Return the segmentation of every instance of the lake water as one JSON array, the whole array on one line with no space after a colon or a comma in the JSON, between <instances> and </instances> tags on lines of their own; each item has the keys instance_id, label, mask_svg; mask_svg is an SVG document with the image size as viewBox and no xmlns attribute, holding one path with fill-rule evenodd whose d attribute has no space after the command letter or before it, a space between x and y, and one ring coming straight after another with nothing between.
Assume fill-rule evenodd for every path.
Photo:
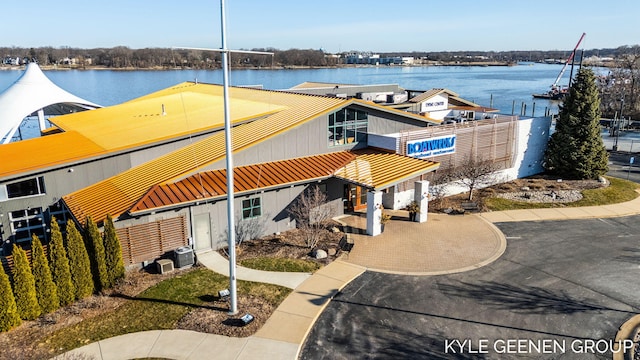
<instances>
[{"instance_id":1,"label":"lake water","mask_svg":"<svg viewBox=\"0 0 640 360\"><path fill-rule=\"evenodd\" d=\"M231 85L261 85L267 89L286 89L307 81L365 85L370 84L397 84L402 88L414 90L427 90L433 88L446 88L457 93L462 97L480 104L500 109L501 114L521 113L522 105L526 103L526 114L530 116L535 105L535 116L542 116L547 108L557 113L557 102L532 98L531 94L547 91L561 70L562 65L526 64L527 65L488 67L447 66L410 67L389 66L377 67L341 68L286 70L234 70L230 72ZM222 84L222 70L173 70L151 71L71 70L45 71L46 76L63 89L82 98L104 106L115 105L185 81L192 81L196 79L201 82ZM0 92L8 87L21 75L22 71L9 70L0 72ZM567 85L570 69L567 70L560 84Z\"/></svg>"}]
</instances>

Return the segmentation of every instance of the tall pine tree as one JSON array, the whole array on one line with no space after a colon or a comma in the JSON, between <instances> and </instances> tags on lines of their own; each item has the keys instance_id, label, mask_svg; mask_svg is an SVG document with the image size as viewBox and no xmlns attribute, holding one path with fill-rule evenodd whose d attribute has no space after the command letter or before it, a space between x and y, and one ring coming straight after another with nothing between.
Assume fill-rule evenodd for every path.
<instances>
[{"instance_id":1,"label":"tall pine tree","mask_svg":"<svg viewBox=\"0 0 640 360\"><path fill-rule=\"evenodd\" d=\"M26 252L20 247L14 244L12 252L13 262L13 290L18 311L21 318L25 320L32 320L36 318L42 313L37 298L34 279Z\"/></svg>"},{"instance_id":2,"label":"tall pine tree","mask_svg":"<svg viewBox=\"0 0 640 360\"><path fill-rule=\"evenodd\" d=\"M104 242L106 261L107 270L109 281L109 286L115 285L116 281L125 277L125 269L122 256L122 250L121 245L116 233L112 218L109 214L104 223Z\"/></svg>"},{"instance_id":3,"label":"tall pine tree","mask_svg":"<svg viewBox=\"0 0 640 360\"><path fill-rule=\"evenodd\" d=\"M76 293L73 284L69 264L69 260L64 246L62 234L56 218L52 218L50 226L51 230L51 237L48 250L51 270L53 278L58 290L58 296L61 306L65 306L72 303L75 299Z\"/></svg>"},{"instance_id":4,"label":"tall pine tree","mask_svg":"<svg viewBox=\"0 0 640 360\"><path fill-rule=\"evenodd\" d=\"M96 290L100 291L109 288L109 280L106 267L106 260L103 239L95 222L89 217L87 217L85 233L88 253L90 258L92 271Z\"/></svg>"},{"instance_id":5,"label":"tall pine tree","mask_svg":"<svg viewBox=\"0 0 640 360\"><path fill-rule=\"evenodd\" d=\"M18 311L14 296L9 279L4 270L4 267L0 263L0 332L7 331L21 324L21 320Z\"/></svg>"},{"instance_id":6,"label":"tall pine tree","mask_svg":"<svg viewBox=\"0 0 640 360\"><path fill-rule=\"evenodd\" d=\"M32 238L32 270L35 282L36 290L36 294L42 313L47 314L59 308L59 299L57 293L57 288L53 280L51 272L43 247L39 238L34 234Z\"/></svg>"},{"instance_id":7,"label":"tall pine tree","mask_svg":"<svg viewBox=\"0 0 640 360\"><path fill-rule=\"evenodd\" d=\"M600 100L594 74L591 69L581 68L560 109L554 134L550 138L545 155L545 168L551 173L568 179L596 179L608 171L608 155L600 134Z\"/></svg>"},{"instance_id":8,"label":"tall pine tree","mask_svg":"<svg viewBox=\"0 0 640 360\"><path fill-rule=\"evenodd\" d=\"M71 277L75 291L75 299L82 299L90 295L94 292L94 284L92 274L90 261L86 247L83 239L73 220L69 220L66 225L67 234L66 235L66 247L71 273Z\"/></svg>"}]
</instances>

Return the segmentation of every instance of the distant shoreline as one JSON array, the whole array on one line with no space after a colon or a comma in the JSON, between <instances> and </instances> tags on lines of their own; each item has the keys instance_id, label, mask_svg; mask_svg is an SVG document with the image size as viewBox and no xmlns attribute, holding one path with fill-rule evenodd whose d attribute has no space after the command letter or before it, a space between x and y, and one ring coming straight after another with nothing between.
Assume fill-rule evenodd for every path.
<instances>
[{"instance_id":1,"label":"distant shoreline","mask_svg":"<svg viewBox=\"0 0 640 360\"><path fill-rule=\"evenodd\" d=\"M258 67L233 67L232 70L285 70L308 69L345 68L353 68L364 67L368 68L401 67L420 67L443 66L460 66L477 67L500 66L515 66L519 64L511 62L431 62L427 63L404 65L377 65L355 64L346 64L327 66L290 66ZM171 67L173 68L161 67L141 68L135 67L113 68L102 66L61 65L45 65L39 67L43 70L58 70L62 71L73 70L99 70L122 71L144 71L181 70L219 70L220 68L205 69L186 67ZM25 65L14 66L4 65L0 65L0 70L24 70Z\"/></svg>"}]
</instances>

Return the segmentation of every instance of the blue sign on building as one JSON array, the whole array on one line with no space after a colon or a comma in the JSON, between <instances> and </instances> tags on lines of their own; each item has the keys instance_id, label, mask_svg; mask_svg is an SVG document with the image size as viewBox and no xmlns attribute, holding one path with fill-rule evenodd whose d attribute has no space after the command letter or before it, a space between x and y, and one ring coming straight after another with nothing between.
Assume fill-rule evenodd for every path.
<instances>
[{"instance_id":1,"label":"blue sign on building","mask_svg":"<svg viewBox=\"0 0 640 360\"><path fill-rule=\"evenodd\" d=\"M456 135L447 135L449 136L444 136L426 139L408 141L406 154L409 156L419 158L426 158L441 155L455 153L455 147Z\"/></svg>"}]
</instances>

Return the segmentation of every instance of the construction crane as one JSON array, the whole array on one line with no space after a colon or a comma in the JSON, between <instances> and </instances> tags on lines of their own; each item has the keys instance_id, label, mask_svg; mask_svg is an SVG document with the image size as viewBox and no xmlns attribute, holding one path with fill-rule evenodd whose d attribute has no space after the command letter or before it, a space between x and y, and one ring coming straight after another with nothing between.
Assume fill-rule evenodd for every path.
<instances>
[{"instance_id":1,"label":"construction crane","mask_svg":"<svg viewBox=\"0 0 640 360\"><path fill-rule=\"evenodd\" d=\"M573 51L565 63L561 71L552 86L552 88L557 87L557 86L563 75L566 70L567 66L572 62L575 56L577 50L580 44L584 38L586 34L587 33L583 33L575 47Z\"/></svg>"},{"instance_id":2,"label":"construction crane","mask_svg":"<svg viewBox=\"0 0 640 360\"><path fill-rule=\"evenodd\" d=\"M559 74L551 86L551 90L549 92L542 94L533 94L533 97L538 98L543 98L556 100L560 99L566 95L567 89L560 88L558 84L563 76L565 72L568 65L572 62L574 58L578 48L586 35L586 33L582 33L582 34L574 49L566 61Z\"/></svg>"}]
</instances>

